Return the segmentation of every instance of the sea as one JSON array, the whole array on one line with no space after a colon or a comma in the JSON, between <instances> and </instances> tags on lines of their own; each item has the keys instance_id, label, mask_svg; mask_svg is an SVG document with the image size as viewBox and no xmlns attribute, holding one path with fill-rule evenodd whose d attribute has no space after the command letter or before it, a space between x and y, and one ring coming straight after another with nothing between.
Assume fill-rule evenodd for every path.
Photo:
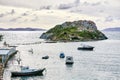
<instances>
[{"instance_id":1,"label":"sea","mask_svg":"<svg viewBox=\"0 0 120 80\"><path fill-rule=\"evenodd\" d=\"M106 40L93 41L79 42L65 42L49 43L45 43L46 41L42 39L39 38L42 33L46 31L0 31L0 34L4 35L3 40L0 44L2 45L4 41L10 45L17 46L16 48L19 52L8 62L7 66L4 71L3 80L120 80L120 32L109 32L111 31L104 32L106 31L102 32L109 38ZM43 75L39 76L35 76L17 77L11 77L11 72L14 71L19 71L21 65L24 66L29 66L29 68L34 69L39 69L46 68L46 71L43 72ZM60 59L59 56L61 52L64 52L65 56L73 56L74 64L72 65L66 65L65 62L66 58ZM77 48L82 44L90 45L95 47L93 51L85 51L77 50ZM45 56L48 55L49 57L49 59L42 59L43 56ZM21 58L21 62L22 63L18 64L17 59L20 58ZM32 49L33 49L33 53L32 53L28 51Z\"/></svg>"}]
</instances>

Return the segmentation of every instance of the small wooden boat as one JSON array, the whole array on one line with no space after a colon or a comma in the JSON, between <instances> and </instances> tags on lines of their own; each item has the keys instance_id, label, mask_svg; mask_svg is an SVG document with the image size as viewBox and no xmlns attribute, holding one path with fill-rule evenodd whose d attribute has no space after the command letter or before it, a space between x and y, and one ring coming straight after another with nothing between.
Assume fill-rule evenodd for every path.
<instances>
[{"instance_id":1,"label":"small wooden boat","mask_svg":"<svg viewBox=\"0 0 120 80\"><path fill-rule=\"evenodd\" d=\"M87 45L83 45L79 47L78 46L78 50L93 50L95 48L92 46Z\"/></svg>"},{"instance_id":2,"label":"small wooden boat","mask_svg":"<svg viewBox=\"0 0 120 80\"><path fill-rule=\"evenodd\" d=\"M63 58L65 57L65 54L63 52L59 54L61 55L58 57Z\"/></svg>"},{"instance_id":3,"label":"small wooden boat","mask_svg":"<svg viewBox=\"0 0 120 80\"><path fill-rule=\"evenodd\" d=\"M48 56L43 56L42 59L48 59L50 57Z\"/></svg>"},{"instance_id":4,"label":"small wooden boat","mask_svg":"<svg viewBox=\"0 0 120 80\"><path fill-rule=\"evenodd\" d=\"M74 63L73 58L72 56L66 56L66 64L73 64Z\"/></svg>"},{"instance_id":5,"label":"small wooden boat","mask_svg":"<svg viewBox=\"0 0 120 80\"><path fill-rule=\"evenodd\" d=\"M13 77L24 76L32 76L43 75L43 70L44 72L45 68L41 69L29 69L29 67L27 67L21 70L22 71L17 71L11 72L11 76Z\"/></svg>"}]
</instances>

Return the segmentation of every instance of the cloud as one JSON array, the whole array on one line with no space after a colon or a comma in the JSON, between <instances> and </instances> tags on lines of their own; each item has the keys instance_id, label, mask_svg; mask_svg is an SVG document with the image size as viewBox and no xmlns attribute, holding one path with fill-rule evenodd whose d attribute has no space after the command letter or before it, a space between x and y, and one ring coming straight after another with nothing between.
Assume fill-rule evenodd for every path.
<instances>
[{"instance_id":1,"label":"cloud","mask_svg":"<svg viewBox=\"0 0 120 80\"><path fill-rule=\"evenodd\" d=\"M71 4L60 4L58 8L59 9L69 9L73 7L73 5Z\"/></svg>"},{"instance_id":2,"label":"cloud","mask_svg":"<svg viewBox=\"0 0 120 80\"><path fill-rule=\"evenodd\" d=\"M85 1L85 2L82 3L82 6L97 6L101 5L101 2L95 2L93 3Z\"/></svg>"},{"instance_id":3,"label":"cloud","mask_svg":"<svg viewBox=\"0 0 120 80\"><path fill-rule=\"evenodd\" d=\"M22 13L21 16L28 16L30 14L24 13Z\"/></svg>"},{"instance_id":4,"label":"cloud","mask_svg":"<svg viewBox=\"0 0 120 80\"><path fill-rule=\"evenodd\" d=\"M93 3L86 1L80 3L80 1L78 1L78 4L77 4L77 1L74 2L77 4L77 6L74 7L70 10L70 12L74 12L75 13L87 14L87 15L96 16L100 15L100 13L105 12L103 11L103 8L101 8L102 3L98 1L98 2L93 2ZM75 4L74 4L75 5ZM78 5L79 4L79 5Z\"/></svg>"},{"instance_id":5,"label":"cloud","mask_svg":"<svg viewBox=\"0 0 120 80\"><path fill-rule=\"evenodd\" d=\"M79 6L80 2L80 0L75 0L73 3L61 4L58 6L58 9L68 9Z\"/></svg>"},{"instance_id":6,"label":"cloud","mask_svg":"<svg viewBox=\"0 0 120 80\"><path fill-rule=\"evenodd\" d=\"M96 6L101 5L101 2L96 2L98 3L92 3L91 6Z\"/></svg>"},{"instance_id":7,"label":"cloud","mask_svg":"<svg viewBox=\"0 0 120 80\"><path fill-rule=\"evenodd\" d=\"M79 6L80 4L80 0L75 0L74 2L75 6Z\"/></svg>"},{"instance_id":8,"label":"cloud","mask_svg":"<svg viewBox=\"0 0 120 80\"><path fill-rule=\"evenodd\" d=\"M33 2L33 0L30 1L28 0L23 1L25 0L9 0L11 1L5 0L0 0L0 4L2 5L11 6L20 7L29 8L33 8L31 7L35 8L35 2ZM30 5L34 4L33 5L33 6Z\"/></svg>"},{"instance_id":9,"label":"cloud","mask_svg":"<svg viewBox=\"0 0 120 80\"><path fill-rule=\"evenodd\" d=\"M49 0L51 1L47 0L0 0L0 5L12 6L19 7L30 8L37 9L42 8L43 10L43 8L48 9L52 7L50 6L54 7L61 4L64 4L73 2L75 0L59 0L61 1L57 0ZM80 0L76 0L77 2ZM48 8L46 8L46 7L47 7Z\"/></svg>"},{"instance_id":10,"label":"cloud","mask_svg":"<svg viewBox=\"0 0 120 80\"><path fill-rule=\"evenodd\" d=\"M50 13L48 14L53 13L54 13L54 11L49 11L46 13Z\"/></svg>"},{"instance_id":11,"label":"cloud","mask_svg":"<svg viewBox=\"0 0 120 80\"><path fill-rule=\"evenodd\" d=\"M82 2L81 2L79 6L77 7L73 7L75 8L70 9L70 12L79 13L80 14L84 14L88 15L92 17L97 17L106 18L106 20L104 20L105 22L109 21L118 20L118 18L120 15L120 5L117 4L120 2L119 0L113 0L115 1L109 0L111 1L103 0L105 1L97 0L94 2L86 0ZM112 17L107 17L109 16L108 15L113 17L111 18Z\"/></svg>"},{"instance_id":12,"label":"cloud","mask_svg":"<svg viewBox=\"0 0 120 80\"><path fill-rule=\"evenodd\" d=\"M26 19L21 22L19 23L23 23L28 21L28 19Z\"/></svg>"},{"instance_id":13,"label":"cloud","mask_svg":"<svg viewBox=\"0 0 120 80\"><path fill-rule=\"evenodd\" d=\"M46 5L48 6L42 6L41 5L40 10L43 9L47 9L47 10L51 9L52 6L50 5Z\"/></svg>"},{"instance_id":14,"label":"cloud","mask_svg":"<svg viewBox=\"0 0 120 80\"><path fill-rule=\"evenodd\" d=\"M117 17L117 20L120 20L120 17Z\"/></svg>"},{"instance_id":15,"label":"cloud","mask_svg":"<svg viewBox=\"0 0 120 80\"><path fill-rule=\"evenodd\" d=\"M86 19L88 19L96 21L98 23L103 24L107 23L114 24L116 24L111 22L115 21L113 22L119 22L120 20L120 4L119 6L120 0L0 0L0 16L0 22L5 22L5 25L8 21L9 22L13 24L12 22L15 22L17 26L18 25L17 22L19 23L19 22L23 23L22 26L27 24L29 25L33 24L36 25L36 24L41 25L41 24L50 26L50 24L56 24L60 22L64 22L68 20ZM77 14L77 16L73 16L73 14ZM19 16L22 18L17 18ZM4 9L3 6L1 6L2 5L4 5ZM82 17L79 15L83 15ZM70 13L70 15L67 14ZM56 23L54 22L55 20L56 22ZM56 18L57 16L57 20ZM38 23L39 20L39 24ZM60 17L61 16L63 17ZM9 23L8 24L9 26Z\"/></svg>"},{"instance_id":16,"label":"cloud","mask_svg":"<svg viewBox=\"0 0 120 80\"><path fill-rule=\"evenodd\" d=\"M13 8L12 10L8 12L2 13L0 15L1 18L7 16L7 15L11 15L15 14L15 12Z\"/></svg>"},{"instance_id":17,"label":"cloud","mask_svg":"<svg viewBox=\"0 0 120 80\"><path fill-rule=\"evenodd\" d=\"M15 10L13 9L8 13L12 15L13 14L15 14Z\"/></svg>"},{"instance_id":18,"label":"cloud","mask_svg":"<svg viewBox=\"0 0 120 80\"><path fill-rule=\"evenodd\" d=\"M36 16L30 21L34 21L32 22L37 21L39 20L38 17L38 16Z\"/></svg>"},{"instance_id":19,"label":"cloud","mask_svg":"<svg viewBox=\"0 0 120 80\"><path fill-rule=\"evenodd\" d=\"M1 12L0 17L4 17L4 14L2 13Z\"/></svg>"},{"instance_id":20,"label":"cloud","mask_svg":"<svg viewBox=\"0 0 120 80\"><path fill-rule=\"evenodd\" d=\"M19 19L23 17L17 17L12 19L11 18L10 22L15 22Z\"/></svg>"},{"instance_id":21,"label":"cloud","mask_svg":"<svg viewBox=\"0 0 120 80\"><path fill-rule=\"evenodd\" d=\"M86 6L90 5L90 3L86 1L81 5Z\"/></svg>"},{"instance_id":22,"label":"cloud","mask_svg":"<svg viewBox=\"0 0 120 80\"><path fill-rule=\"evenodd\" d=\"M120 18L120 17L111 16L107 16L105 19L105 22L113 22L111 21L118 20L119 22Z\"/></svg>"},{"instance_id":23,"label":"cloud","mask_svg":"<svg viewBox=\"0 0 120 80\"><path fill-rule=\"evenodd\" d=\"M10 22L14 22L18 19L14 18L10 20Z\"/></svg>"}]
</instances>

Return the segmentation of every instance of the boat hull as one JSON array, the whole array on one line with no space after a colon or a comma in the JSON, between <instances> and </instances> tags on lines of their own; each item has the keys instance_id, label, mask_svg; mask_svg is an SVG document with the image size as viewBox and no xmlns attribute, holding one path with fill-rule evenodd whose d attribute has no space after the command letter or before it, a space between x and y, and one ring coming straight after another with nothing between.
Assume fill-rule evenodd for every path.
<instances>
[{"instance_id":1,"label":"boat hull","mask_svg":"<svg viewBox=\"0 0 120 80\"><path fill-rule=\"evenodd\" d=\"M66 64L73 64L75 62L66 62Z\"/></svg>"},{"instance_id":2,"label":"boat hull","mask_svg":"<svg viewBox=\"0 0 120 80\"><path fill-rule=\"evenodd\" d=\"M40 69L35 71L27 72L11 72L11 76L13 77L26 76L32 76L43 75L43 71L46 69L44 68L45 69Z\"/></svg>"},{"instance_id":3,"label":"boat hull","mask_svg":"<svg viewBox=\"0 0 120 80\"><path fill-rule=\"evenodd\" d=\"M42 59L48 59L49 57L50 56L46 56L42 57Z\"/></svg>"},{"instance_id":4,"label":"boat hull","mask_svg":"<svg viewBox=\"0 0 120 80\"><path fill-rule=\"evenodd\" d=\"M89 48L85 47L78 47L78 50L93 50L95 48L93 47L87 47Z\"/></svg>"}]
</instances>

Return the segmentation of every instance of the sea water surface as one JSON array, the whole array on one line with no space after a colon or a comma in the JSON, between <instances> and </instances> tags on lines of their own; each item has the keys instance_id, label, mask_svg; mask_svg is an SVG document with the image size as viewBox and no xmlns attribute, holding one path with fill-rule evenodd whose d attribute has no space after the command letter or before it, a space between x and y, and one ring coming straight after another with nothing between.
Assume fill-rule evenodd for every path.
<instances>
[{"instance_id":1,"label":"sea water surface","mask_svg":"<svg viewBox=\"0 0 120 80\"><path fill-rule=\"evenodd\" d=\"M5 68L4 76L4 80L120 80L120 32L104 32L106 36L110 39L98 41L81 42L77 42L55 43L44 43L44 40L40 39L39 40L40 35L44 32L38 31L13 31L1 31L0 34L4 34L4 38L2 42L0 42L0 44L2 44L4 40L5 41L11 45L18 45L17 50L19 50L20 54L19 53L14 56L8 63L7 68ZM21 63L21 65L26 66L30 66L28 67L37 69L41 68L44 68L44 66L47 70L44 74L43 76L39 76L23 77L15 77L13 78L9 76L11 76L10 71L14 71L19 70L19 66L17 62L17 60L19 57L19 55L22 60ZM60 52L64 52L65 54L65 56L73 56L74 62L75 63L71 66L67 66L65 63L65 57L64 59L60 59L59 56ZM77 49L80 45L81 44L85 44L90 45L95 47L93 51L85 51L77 50ZM43 58L41 57L46 55L50 56L49 57L49 59L45 60L41 59ZM33 54L30 52L28 51L32 48L33 50Z\"/></svg>"}]
</instances>

